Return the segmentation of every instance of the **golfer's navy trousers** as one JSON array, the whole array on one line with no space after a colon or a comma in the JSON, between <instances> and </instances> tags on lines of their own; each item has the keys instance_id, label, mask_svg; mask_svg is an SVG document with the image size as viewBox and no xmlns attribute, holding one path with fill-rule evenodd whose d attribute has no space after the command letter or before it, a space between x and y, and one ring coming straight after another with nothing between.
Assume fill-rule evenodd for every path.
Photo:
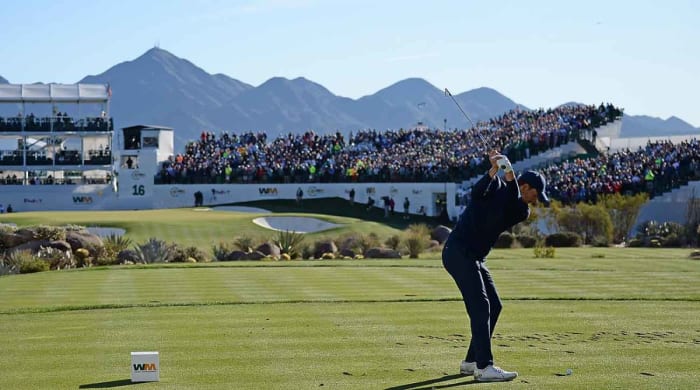
<instances>
[{"instance_id":1,"label":"golfer's navy trousers","mask_svg":"<svg viewBox=\"0 0 700 390\"><path fill-rule=\"evenodd\" d=\"M484 263L484 259L471 253L456 239L448 239L442 253L443 264L445 268L455 281L461 293L470 321L472 337L465 360L469 362L476 362L479 369L493 364L493 358L490 339L492 335L502 308L502 304L489 271Z\"/></svg>"}]
</instances>

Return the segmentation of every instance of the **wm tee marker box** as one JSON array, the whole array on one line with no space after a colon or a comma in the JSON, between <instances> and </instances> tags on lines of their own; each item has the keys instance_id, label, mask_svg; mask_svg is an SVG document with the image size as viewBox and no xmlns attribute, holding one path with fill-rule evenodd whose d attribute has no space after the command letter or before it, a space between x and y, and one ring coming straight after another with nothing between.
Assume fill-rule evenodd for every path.
<instances>
[{"instance_id":1,"label":"wm tee marker box","mask_svg":"<svg viewBox=\"0 0 700 390\"><path fill-rule=\"evenodd\" d=\"M159 352L131 352L131 382L148 382L159 381L159 372L160 367L159 362Z\"/></svg>"}]
</instances>

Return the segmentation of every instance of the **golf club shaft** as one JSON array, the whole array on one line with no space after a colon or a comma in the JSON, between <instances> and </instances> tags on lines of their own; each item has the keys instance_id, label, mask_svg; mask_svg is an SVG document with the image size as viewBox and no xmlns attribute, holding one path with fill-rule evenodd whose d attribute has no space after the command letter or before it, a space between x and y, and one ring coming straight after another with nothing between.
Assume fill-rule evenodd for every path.
<instances>
[{"instance_id":1,"label":"golf club shaft","mask_svg":"<svg viewBox=\"0 0 700 390\"><path fill-rule=\"evenodd\" d=\"M460 104L459 104L451 93L446 87L445 89L445 94L451 98L453 102L454 102L460 111L465 117L469 122L474 130L481 141L483 146L485 147L485 150L488 154L488 144L481 135L479 131L479 130L475 124L462 108Z\"/></svg>"}]
</instances>

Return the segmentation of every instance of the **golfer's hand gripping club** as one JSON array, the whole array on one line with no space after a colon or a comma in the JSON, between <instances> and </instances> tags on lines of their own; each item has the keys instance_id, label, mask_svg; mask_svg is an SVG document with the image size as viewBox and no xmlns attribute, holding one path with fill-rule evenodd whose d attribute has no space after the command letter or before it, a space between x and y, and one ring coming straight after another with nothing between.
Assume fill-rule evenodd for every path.
<instances>
[{"instance_id":1,"label":"golfer's hand gripping club","mask_svg":"<svg viewBox=\"0 0 700 390\"><path fill-rule=\"evenodd\" d=\"M501 157L497 160L497 164L499 168L499 169L505 173L512 173L513 169L511 163L508 159L508 158L504 156L499 156Z\"/></svg>"}]
</instances>

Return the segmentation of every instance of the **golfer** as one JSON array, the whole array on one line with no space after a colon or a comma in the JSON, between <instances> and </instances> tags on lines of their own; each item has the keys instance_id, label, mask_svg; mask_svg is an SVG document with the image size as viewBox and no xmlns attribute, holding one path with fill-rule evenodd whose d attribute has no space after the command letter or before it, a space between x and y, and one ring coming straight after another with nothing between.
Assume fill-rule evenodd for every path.
<instances>
[{"instance_id":1,"label":"golfer","mask_svg":"<svg viewBox=\"0 0 700 390\"><path fill-rule=\"evenodd\" d=\"M510 381L517 377L517 372L509 372L495 366L491 348L491 338L502 307L501 302L488 269L484 264L487 256L500 234L514 225L527 219L529 215L529 204L535 204L538 200L548 206L549 201L545 192L546 181L540 173L533 171L526 171L516 180L512 167L507 158L495 151L488 153L492 168L472 187L471 201L460 217L455 228L448 237L442 253L443 265L455 281L462 295L470 322L472 336L465 360L461 362L460 372L465 375L473 375L477 381L489 382ZM498 174L499 170L504 172L504 180Z\"/></svg>"}]
</instances>

